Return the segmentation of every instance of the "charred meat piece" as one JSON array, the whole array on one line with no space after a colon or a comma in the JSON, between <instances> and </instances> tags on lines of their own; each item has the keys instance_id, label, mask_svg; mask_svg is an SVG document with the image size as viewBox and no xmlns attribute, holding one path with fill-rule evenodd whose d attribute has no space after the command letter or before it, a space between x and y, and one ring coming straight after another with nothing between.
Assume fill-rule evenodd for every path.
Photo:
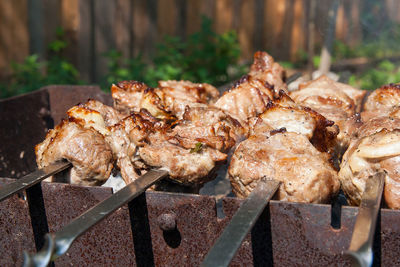
<instances>
[{"instance_id":1,"label":"charred meat piece","mask_svg":"<svg viewBox=\"0 0 400 267\"><path fill-rule=\"evenodd\" d=\"M126 116L123 115L115 109L100 102L101 101L92 100L88 100L87 102L83 104L79 104L78 107L82 107L98 112L103 118L106 126L110 126L115 124L117 123Z\"/></svg>"},{"instance_id":2,"label":"charred meat piece","mask_svg":"<svg viewBox=\"0 0 400 267\"><path fill-rule=\"evenodd\" d=\"M385 201L389 208L396 209L400 209L400 119L384 116L371 119L362 126L357 133L358 138L353 140L348 149L343 156L339 176L343 190L352 204L359 205L365 188L366 181L370 175L372 175L379 171L383 171L387 174L385 179L384 196Z\"/></svg>"},{"instance_id":3,"label":"charred meat piece","mask_svg":"<svg viewBox=\"0 0 400 267\"><path fill-rule=\"evenodd\" d=\"M262 81L274 87L275 94L282 90L287 91L287 86L284 82L286 79L286 74L284 68L276 62L275 63L273 58L266 52L259 51L254 54L254 60L252 65L250 69L249 76Z\"/></svg>"},{"instance_id":4,"label":"charred meat piece","mask_svg":"<svg viewBox=\"0 0 400 267\"><path fill-rule=\"evenodd\" d=\"M238 141L242 140L246 137L247 129L238 121L222 110L214 107L193 107L191 108L187 106L184 114L183 115L183 120L178 123L169 134L171 138L177 141L182 147L189 148L194 148L198 142L205 144L210 147L223 152L229 151Z\"/></svg>"},{"instance_id":5,"label":"charred meat piece","mask_svg":"<svg viewBox=\"0 0 400 267\"><path fill-rule=\"evenodd\" d=\"M227 159L227 155L202 143L199 142L197 146L191 149L184 148L178 144L171 143L168 137L161 133L150 135L148 143L140 147L139 148L139 157L148 165L154 167L161 167L169 171L169 177L176 182L186 185L202 184L214 178L212 174L218 162L222 162Z\"/></svg>"},{"instance_id":6,"label":"charred meat piece","mask_svg":"<svg viewBox=\"0 0 400 267\"><path fill-rule=\"evenodd\" d=\"M256 116L266 110L266 106L273 97L273 93L258 80L254 80L248 76L244 76L227 92L225 92L223 96L221 96L214 106L221 109L226 111L237 119L241 121L247 122L248 119Z\"/></svg>"},{"instance_id":7,"label":"charred meat piece","mask_svg":"<svg viewBox=\"0 0 400 267\"><path fill-rule=\"evenodd\" d=\"M217 89L211 85L204 83L194 83L187 81L160 81L158 88L150 88L143 83L132 81L124 81L112 86L111 90L115 108L127 116L131 112L139 112L140 109L145 108L155 117L162 119L171 119L171 116L175 116L181 118L185 110L185 106L205 106L211 103L214 103L219 96L219 93Z\"/></svg>"},{"instance_id":8,"label":"charred meat piece","mask_svg":"<svg viewBox=\"0 0 400 267\"><path fill-rule=\"evenodd\" d=\"M336 124L339 128L338 141L339 141L337 150L341 153L346 149L352 137L352 131L361 125L356 115L356 111L359 111L361 102L366 92L344 84L336 82L325 76L321 76L321 77L300 86L299 90L291 92L290 95L295 102L305 106L308 106Z\"/></svg>"},{"instance_id":9,"label":"charred meat piece","mask_svg":"<svg viewBox=\"0 0 400 267\"><path fill-rule=\"evenodd\" d=\"M59 160L65 159L72 163L73 167L70 172L70 183L84 185L100 185L106 181L110 175L113 167L113 154L110 147L101 134L92 128L84 128L79 123L69 120L63 120L60 124L48 132L44 141L35 147L36 158L38 167L41 168Z\"/></svg>"},{"instance_id":10,"label":"charred meat piece","mask_svg":"<svg viewBox=\"0 0 400 267\"><path fill-rule=\"evenodd\" d=\"M259 180L264 177L281 181L282 183L276 197L279 200L313 203L326 203L329 199L339 191L339 182L336 172L329 161L329 154L320 152L313 146L305 135L285 131L283 129L263 133L259 132L248 139L240 143L234 153L228 170L233 192L238 196L243 198L248 196Z\"/></svg>"},{"instance_id":11,"label":"charred meat piece","mask_svg":"<svg viewBox=\"0 0 400 267\"><path fill-rule=\"evenodd\" d=\"M283 82L284 76L284 72L282 68L279 64L274 62L271 56L264 52L256 52L254 56L254 62L248 75L244 76L227 92L215 102L215 106L226 111L233 116L238 119L245 122L249 119L258 115L265 111L268 103L276 97L278 97L280 91L287 92L287 85Z\"/></svg>"},{"instance_id":12,"label":"charred meat piece","mask_svg":"<svg viewBox=\"0 0 400 267\"><path fill-rule=\"evenodd\" d=\"M114 108L123 114L127 115L131 112L136 111L137 113L140 109L140 102L142 98L144 91L149 87L145 84L141 82L135 81L123 81L116 84L113 84L111 88L111 94L114 101Z\"/></svg>"},{"instance_id":13,"label":"charred meat piece","mask_svg":"<svg viewBox=\"0 0 400 267\"><path fill-rule=\"evenodd\" d=\"M322 152L329 152L333 155L334 146L336 145L336 137L339 131L333 131L334 128L330 128L335 123L328 120L320 114L307 107L304 107L296 103L286 94L282 90L280 97L273 102L269 103L267 107L267 110L260 114L251 127L251 134L264 131L264 124L266 124L272 129L279 129L283 128L288 132L294 132L306 136L317 149Z\"/></svg>"},{"instance_id":14,"label":"charred meat piece","mask_svg":"<svg viewBox=\"0 0 400 267\"><path fill-rule=\"evenodd\" d=\"M214 103L218 99L219 95L219 91L213 86L209 84L203 83L194 83L187 81L159 81L158 88L155 92L159 95L168 111L179 118L182 118L182 116L185 111L186 106L192 107L203 106Z\"/></svg>"},{"instance_id":15,"label":"charred meat piece","mask_svg":"<svg viewBox=\"0 0 400 267\"><path fill-rule=\"evenodd\" d=\"M137 178L142 171L136 167L136 161L138 161L137 152L137 146L143 143L151 131L158 127L162 127L159 121L151 116L146 110L138 113L133 113L116 123L110 126L104 122L107 117L105 113L102 114L89 108L87 103L71 108L67 113L70 119L72 119L78 123L83 127L95 130L101 134L106 142L110 147L113 153L116 164L121 172L121 176L127 184L131 182ZM104 105L102 109L111 112L113 109Z\"/></svg>"},{"instance_id":16,"label":"charred meat piece","mask_svg":"<svg viewBox=\"0 0 400 267\"><path fill-rule=\"evenodd\" d=\"M400 84L389 84L381 87L372 92L368 97L363 106L362 119L366 121L372 118L382 116L386 116L393 112L399 109L400 105Z\"/></svg>"}]
</instances>

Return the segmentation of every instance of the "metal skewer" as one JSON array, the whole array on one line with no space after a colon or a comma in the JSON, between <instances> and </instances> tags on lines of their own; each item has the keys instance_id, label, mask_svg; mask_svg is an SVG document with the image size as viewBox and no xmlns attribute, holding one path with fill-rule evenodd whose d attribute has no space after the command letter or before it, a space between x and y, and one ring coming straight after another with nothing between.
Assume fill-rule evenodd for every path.
<instances>
[{"instance_id":1,"label":"metal skewer","mask_svg":"<svg viewBox=\"0 0 400 267\"><path fill-rule=\"evenodd\" d=\"M381 200L384 184L386 174L382 172L379 172L367 179L365 187L355 225L349 249L345 253L351 260L353 266L367 267L372 266L373 260L373 253L372 248L378 214L380 207Z\"/></svg>"},{"instance_id":2,"label":"metal skewer","mask_svg":"<svg viewBox=\"0 0 400 267\"><path fill-rule=\"evenodd\" d=\"M279 187L280 182L273 180L260 180L257 185L257 186L243 203L235 214L230 222L206 256L201 266L205 267L208 266L228 266L232 260L245 237L254 225L271 198Z\"/></svg>"},{"instance_id":3,"label":"metal skewer","mask_svg":"<svg viewBox=\"0 0 400 267\"><path fill-rule=\"evenodd\" d=\"M39 169L23 177L12 183L7 184L0 188L0 201L1 201L13 195L14 194L26 189L40 182L46 178L62 171L72 166L72 164L68 162L64 161L60 161L49 165L49 166Z\"/></svg>"},{"instance_id":4,"label":"metal skewer","mask_svg":"<svg viewBox=\"0 0 400 267\"><path fill-rule=\"evenodd\" d=\"M59 231L55 233L47 234L46 237L46 242L43 248L38 253L31 255L24 253L24 266L47 266L49 263L65 253L70 247L74 240L84 233L93 226L104 219L117 209L129 202L146 190L149 187L159 180L167 176L169 172L162 170L151 170L105 200L90 209L75 219Z\"/></svg>"}]
</instances>

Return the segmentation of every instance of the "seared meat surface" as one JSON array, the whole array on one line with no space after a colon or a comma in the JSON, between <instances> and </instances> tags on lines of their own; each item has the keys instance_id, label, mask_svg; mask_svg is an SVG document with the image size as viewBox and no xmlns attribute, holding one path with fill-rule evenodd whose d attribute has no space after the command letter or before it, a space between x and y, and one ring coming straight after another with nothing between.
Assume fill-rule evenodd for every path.
<instances>
[{"instance_id":1,"label":"seared meat surface","mask_svg":"<svg viewBox=\"0 0 400 267\"><path fill-rule=\"evenodd\" d=\"M159 95L168 111L169 111L180 119L185 111L186 106L193 107L205 106L213 103L217 100L219 96L219 92L214 86L204 83L194 83L187 81L159 81L158 90L155 91Z\"/></svg>"},{"instance_id":2,"label":"seared meat surface","mask_svg":"<svg viewBox=\"0 0 400 267\"><path fill-rule=\"evenodd\" d=\"M61 159L65 159L72 163L73 167L70 172L70 183L85 185L100 185L106 181L110 175L113 165L113 154L110 147L101 134L92 128L86 129L79 124L73 121L63 120L60 124L48 132L44 141L35 147L36 157L38 167L42 168Z\"/></svg>"},{"instance_id":3,"label":"seared meat surface","mask_svg":"<svg viewBox=\"0 0 400 267\"><path fill-rule=\"evenodd\" d=\"M267 124L272 129L279 129L284 128L286 131L298 133L306 136L314 145L319 151L326 152L332 152L336 142L337 130L336 132L329 128L334 122L328 120L320 114L307 107L304 107L296 103L285 93L281 92L280 98L275 98L274 102L269 103L266 111L259 115L258 119L251 125L252 131L251 129L252 134L256 134L259 130L258 130L263 124Z\"/></svg>"},{"instance_id":4,"label":"seared meat surface","mask_svg":"<svg viewBox=\"0 0 400 267\"><path fill-rule=\"evenodd\" d=\"M366 91L359 90L348 85L336 82L325 76L320 76L322 77L299 86L299 90L291 92L290 95L295 102L313 109L325 117L329 120L334 121L339 128L338 141L338 149L340 154L346 149L350 142L353 130L360 126L360 123L355 113L360 110L360 105Z\"/></svg>"},{"instance_id":5,"label":"seared meat surface","mask_svg":"<svg viewBox=\"0 0 400 267\"><path fill-rule=\"evenodd\" d=\"M387 174L385 180L384 197L385 201L389 208L400 209L400 119L385 116L371 119L362 126L357 133L358 138L353 140L348 149L344 154L339 175L343 190L352 204L360 205L361 197L365 189L365 184L368 177L380 171L384 171Z\"/></svg>"},{"instance_id":6,"label":"seared meat surface","mask_svg":"<svg viewBox=\"0 0 400 267\"><path fill-rule=\"evenodd\" d=\"M395 115L399 109L400 105L400 84L389 84L381 87L372 92L368 97L365 102L363 107L362 118L365 121L375 117L383 116L387 116L394 111Z\"/></svg>"},{"instance_id":7,"label":"seared meat surface","mask_svg":"<svg viewBox=\"0 0 400 267\"><path fill-rule=\"evenodd\" d=\"M259 132L248 139L239 144L232 157L228 172L230 178L233 191L238 197L247 197L261 178L274 179L281 181L282 183L276 196L278 200L314 203L323 203L329 201L332 196L338 192L339 188L339 183L336 172L331 165L329 161L329 155L318 151L310 142L306 136L301 134L283 131Z\"/></svg>"},{"instance_id":8,"label":"seared meat surface","mask_svg":"<svg viewBox=\"0 0 400 267\"><path fill-rule=\"evenodd\" d=\"M227 92L215 102L215 106L226 111L233 116L238 119L245 122L249 119L256 116L265 111L268 104L275 97L279 96L279 92L282 90L287 93L287 87L283 80L284 78L284 72L282 67L277 63L273 61L272 57L265 52L257 52L254 56L254 62L248 75L243 77Z\"/></svg>"},{"instance_id":9,"label":"seared meat surface","mask_svg":"<svg viewBox=\"0 0 400 267\"><path fill-rule=\"evenodd\" d=\"M111 88L111 94L114 101L114 108L123 114L127 115L131 112L140 110L140 102L142 98L144 91L149 87L145 84L141 82L135 81L123 81L116 84L113 84Z\"/></svg>"},{"instance_id":10,"label":"seared meat surface","mask_svg":"<svg viewBox=\"0 0 400 267\"><path fill-rule=\"evenodd\" d=\"M211 85L204 83L194 83L187 81L160 81L157 88L150 88L143 83L135 81L124 81L112 86L111 90L114 101L114 107L127 116L130 112L139 112L140 109L145 108L155 117L163 119L167 118L172 119L171 115L181 118L185 110L186 106L194 107L201 106L206 106L211 103L214 103L219 96L219 91Z\"/></svg>"},{"instance_id":11,"label":"seared meat surface","mask_svg":"<svg viewBox=\"0 0 400 267\"><path fill-rule=\"evenodd\" d=\"M193 148L199 142L200 142L220 151L229 151L238 141L242 140L246 137L247 129L238 121L222 110L214 107L195 107L193 108L187 107L182 120L173 129L169 135L177 141L182 146L186 148Z\"/></svg>"}]
</instances>

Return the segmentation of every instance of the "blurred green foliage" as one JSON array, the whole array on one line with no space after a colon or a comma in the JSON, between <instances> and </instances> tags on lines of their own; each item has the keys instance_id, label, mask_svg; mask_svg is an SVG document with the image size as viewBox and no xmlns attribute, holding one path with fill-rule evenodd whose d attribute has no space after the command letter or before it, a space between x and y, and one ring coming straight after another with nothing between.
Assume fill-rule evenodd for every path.
<instances>
[{"instance_id":1,"label":"blurred green foliage","mask_svg":"<svg viewBox=\"0 0 400 267\"><path fill-rule=\"evenodd\" d=\"M29 56L21 63L12 63L11 66L13 74L9 83L0 85L0 98L4 98L36 90L46 85L53 84L79 84L79 74L76 68L63 57L63 52L68 44L65 38L64 31L59 27L56 32L56 39L48 45L49 59L46 61L39 61L39 56L34 54Z\"/></svg>"},{"instance_id":2,"label":"blurred green foliage","mask_svg":"<svg viewBox=\"0 0 400 267\"><path fill-rule=\"evenodd\" d=\"M372 68L359 75L352 75L349 80L349 84L363 89L372 90L376 89L386 84L391 83L395 83L400 82L400 67L391 62L387 60L383 60L376 68Z\"/></svg>"},{"instance_id":3,"label":"blurred green foliage","mask_svg":"<svg viewBox=\"0 0 400 267\"><path fill-rule=\"evenodd\" d=\"M185 41L178 37L169 36L165 36L163 41L156 45L157 49L155 54L151 59L150 64L145 64L141 56L130 59L122 59L121 53L114 51L107 53L108 65L109 72L104 81L104 85L108 87L110 84L120 80L129 80L129 79L142 81L151 86L156 86L158 80L189 80L193 82L205 82L218 86L231 81L239 77L246 72L246 67L238 64L240 53L240 48L237 36L235 32L231 31L221 34L215 33L212 29L212 22L208 17L203 17L200 31L188 36Z\"/></svg>"}]
</instances>

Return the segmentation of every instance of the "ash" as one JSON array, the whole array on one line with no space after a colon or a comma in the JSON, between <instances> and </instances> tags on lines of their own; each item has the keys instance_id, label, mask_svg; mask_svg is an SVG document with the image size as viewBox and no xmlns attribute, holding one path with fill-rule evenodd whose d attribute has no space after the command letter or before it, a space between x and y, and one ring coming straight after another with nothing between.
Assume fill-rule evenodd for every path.
<instances>
[{"instance_id":1,"label":"ash","mask_svg":"<svg viewBox=\"0 0 400 267\"><path fill-rule=\"evenodd\" d=\"M126 186L126 184L124 180L123 180L121 175L119 172L114 176L115 175L111 174L108 180L101 186L105 187L109 187L113 188L113 193L117 192L118 191L124 187Z\"/></svg>"}]
</instances>

